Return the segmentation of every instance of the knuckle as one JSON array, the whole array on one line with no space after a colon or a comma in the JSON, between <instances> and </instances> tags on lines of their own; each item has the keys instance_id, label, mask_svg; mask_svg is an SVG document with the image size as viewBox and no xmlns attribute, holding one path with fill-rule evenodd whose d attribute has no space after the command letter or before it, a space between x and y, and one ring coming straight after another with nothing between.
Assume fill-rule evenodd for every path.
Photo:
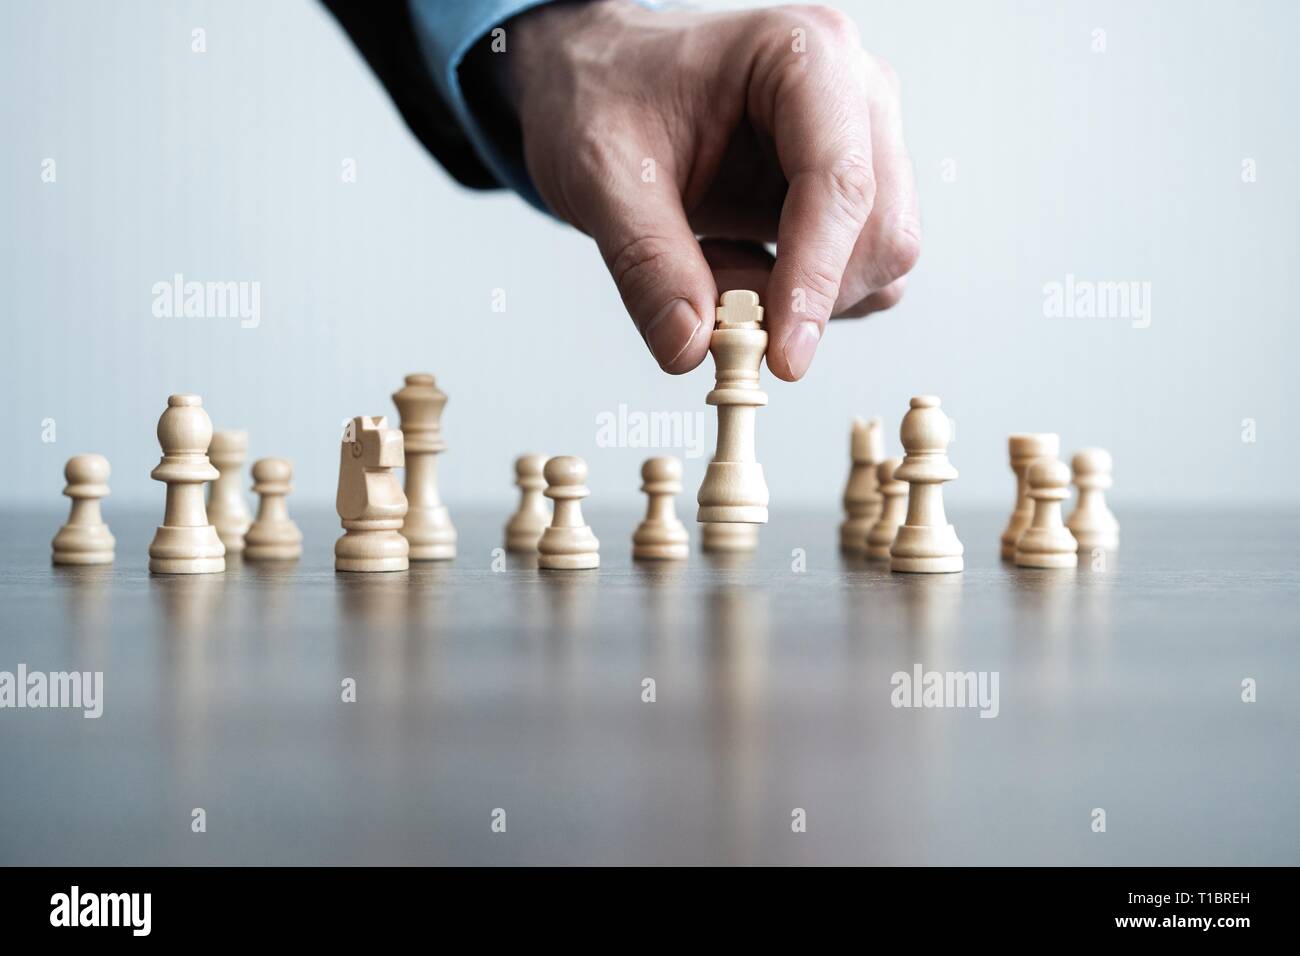
<instances>
[{"instance_id":1,"label":"knuckle","mask_svg":"<svg viewBox=\"0 0 1300 956\"><path fill-rule=\"evenodd\" d=\"M795 288L803 290L808 300L809 310L815 316L828 316L833 308L839 288L840 279L829 266L818 260L800 266L795 276Z\"/></svg>"},{"instance_id":2,"label":"knuckle","mask_svg":"<svg viewBox=\"0 0 1300 956\"><path fill-rule=\"evenodd\" d=\"M876 181L871 162L862 156L848 155L831 164L829 171L830 190L837 206L849 219L860 223L865 221L873 205L876 191Z\"/></svg>"},{"instance_id":3,"label":"knuckle","mask_svg":"<svg viewBox=\"0 0 1300 956\"><path fill-rule=\"evenodd\" d=\"M887 280L892 282L901 278L911 272L919 259L922 241L920 225L913 217L904 217L895 221L883 238L881 260L881 267Z\"/></svg>"},{"instance_id":4,"label":"knuckle","mask_svg":"<svg viewBox=\"0 0 1300 956\"><path fill-rule=\"evenodd\" d=\"M856 43L859 36L857 25L853 18L839 9L824 5L811 5L813 6L797 8L815 24L820 31L833 38L841 40L849 40Z\"/></svg>"},{"instance_id":5,"label":"knuckle","mask_svg":"<svg viewBox=\"0 0 1300 956\"><path fill-rule=\"evenodd\" d=\"M644 235L631 240L612 250L608 257L610 273L628 305L632 307L652 288L664 264L673 254L672 244L665 238L652 235Z\"/></svg>"}]
</instances>

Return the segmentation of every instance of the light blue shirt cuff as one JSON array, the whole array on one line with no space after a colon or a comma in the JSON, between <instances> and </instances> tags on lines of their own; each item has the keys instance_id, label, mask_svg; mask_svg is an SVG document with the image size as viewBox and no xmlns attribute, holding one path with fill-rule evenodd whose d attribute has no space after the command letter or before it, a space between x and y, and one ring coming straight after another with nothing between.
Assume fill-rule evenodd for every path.
<instances>
[{"instance_id":1,"label":"light blue shirt cuff","mask_svg":"<svg viewBox=\"0 0 1300 956\"><path fill-rule=\"evenodd\" d=\"M407 0L420 47L434 82L483 162L498 179L541 211L550 213L519 158L505 156L500 152L469 109L460 84L458 69L464 57L473 44L512 16L551 0Z\"/></svg>"}]
</instances>

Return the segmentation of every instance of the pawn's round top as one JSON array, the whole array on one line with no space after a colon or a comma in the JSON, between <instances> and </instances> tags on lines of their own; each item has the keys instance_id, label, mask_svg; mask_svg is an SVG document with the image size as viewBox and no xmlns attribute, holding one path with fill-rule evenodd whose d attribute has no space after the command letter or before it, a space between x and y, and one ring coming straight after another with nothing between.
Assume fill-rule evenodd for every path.
<instances>
[{"instance_id":1,"label":"pawn's round top","mask_svg":"<svg viewBox=\"0 0 1300 956\"><path fill-rule=\"evenodd\" d=\"M1056 459L1039 459L1030 466L1027 473L1027 478L1030 488L1035 489L1059 488L1064 489L1070 482L1070 470L1064 463Z\"/></svg>"},{"instance_id":2,"label":"pawn's round top","mask_svg":"<svg viewBox=\"0 0 1300 956\"><path fill-rule=\"evenodd\" d=\"M939 398L931 396L919 396L911 399L911 409L904 415L900 429L900 439L904 448L909 454L944 453L951 439L951 424L946 414L939 409Z\"/></svg>"},{"instance_id":3,"label":"pawn's round top","mask_svg":"<svg viewBox=\"0 0 1300 956\"><path fill-rule=\"evenodd\" d=\"M1113 469L1113 459L1109 452L1100 448L1085 448L1077 452L1072 459L1073 470L1078 474L1110 474Z\"/></svg>"},{"instance_id":4,"label":"pawn's round top","mask_svg":"<svg viewBox=\"0 0 1300 956\"><path fill-rule=\"evenodd\" d=\"M515 462L515 473L520 478L540 476L543 474L543 469L547 460L547 456L539 454L525 454L518 457Z\"/></svg>"},{"instance_id":5,"label":"pawn's round top","mask_svg":"<svg viewBox=\"0 0 1300 956\"><path fill-rule=\"evenodd\" d=\"M671 456L659 456L647 459L643 464L641 474L643 481L647 483L655 483L668 481L675 482L680 482L683 474L682 464L678 458Z\"/></svg>"},{"instance_id":6,"label":"pawn's round top","mask_svg":"<svg viewBox=\"0 0 1300 956\"><path fill-rule=\"evenodd\" d=\"M161 447L166 455L184 455L205 456L212 440L213 428L211 420L197 395L172 395L168 401L168 407L160 417L157 428L157 436Z\"/></svg>"},{"instance_id":7,"label":"pawn's round top","mask_svg":"<svg viewBox=\"0 0 1300 956\"><path fill-rule=\"evenodd\" d=\"M573 456L559 456L548 459L544 467L544 476L548 484L552 486L568 486L581 485L585 483L588 473L587 465L583 459Z\"/></svg>"},{"instance_id":8,"label":"pawn's round top","mask_svg":"<svg viewBox=\"0 0 1300 956\"><path fill-rule=\"evenodd\" d=\"M882 493L887 490L894 490L893 486L897 484L902 486L901 490L906 491L906 483L895 481L895 470L903 463L899 457L891 457L883 460L876 466L877 481ZM884 488L886 485L892 486L888 489Z\"/></svg>"},{"instance_id":9,"label":"pawn's round top","mask_svg":"<svg viewBox=\"0 0 1300 956\"><path fill-rule=\"evenodd\" d=\"M419 386L436 386L435 378L431 373L413 373L405 376L404 380L406 385Z\"/></svg>"},{"instance_id":10,"label":"pawn's round top","mask_svg":"<svg viewBox=\"0 0 1300 956\"><path fill-rule=\"evenodd\" d=\"M107 483L110 476L110 464L104 456L97 454L81 454L72 457L67 462L64 470L66 485L63 493L72 498L84 497L97 498L106 496L110 493Z\"/></svg>"},{"instance_id":11,"label":"pawn's round top","mask_svg":"<svg viewBox=\"0 0 1300 956\"><path fill-rule=\"evenodd\" d=\"M208 447L208 455L246 452L248 445L248 432L240 430L219 430L214 432Z\"/></svg>"},{"instance_id":12,"label":"pawn's round top","mask_svg":"<svg viewBox=\"0 0 1300 956\"><path fill-rule=\"evenodd\" d=\"M1049 457L1055 458L1059 454L1060 446L1059 434L1051 433L1017 433L1009 436L1009 451L1012 458L1026 458Z\"/></svg>"},{"instance_id":13,"label":"pawn's round top","mask_svg":"<svg viewBox=\"0 0 1300 956\"><path fill-rule=\"evenodd\" d=\"M289 461L282 458L269 457L260 459L252 466L252 476L257 483L281 483L288 482L292 476L292 467Z\"/></svg>"}]
</instances>

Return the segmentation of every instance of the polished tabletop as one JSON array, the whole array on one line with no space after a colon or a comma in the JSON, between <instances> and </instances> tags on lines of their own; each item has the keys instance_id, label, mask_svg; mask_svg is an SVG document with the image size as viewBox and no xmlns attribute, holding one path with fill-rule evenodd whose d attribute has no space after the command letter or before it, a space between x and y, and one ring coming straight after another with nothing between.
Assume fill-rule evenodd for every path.
<instances>
[{"instance_id":1,"label":"polished tabletop","mask_svg":"<svg viewBox=\"0 0 1300 956\"><path fill-rule=\"evenodd\" d=\"M774 515L755 557L725 560L693 552L682 565L632 563L629 540L636 513L589 511L603 559L598 572L548 572L499 551L504 513L452 510L461 544L456 561L392 574L336 574L331 564L338 519L323 510L296 515L307 540L304 558L287 566L232 561L224 575L149 576L146 551L158 514L108 509L119 560L110 568L52 568L48 542L64 516L58 511L0 513L0 670L103 672L103 716L87 720L78 709L0 709L0 864L779 864L1300 864L1300 514L1122 511L1122 550L1076 571L1019 571L998 560L999 512L953 513L968 561L961 575L900 575L838 553L835 512ZM996 717L991 707L897 707L901 677L919 671L997 677Z\"/></svg>"}]
</instances>

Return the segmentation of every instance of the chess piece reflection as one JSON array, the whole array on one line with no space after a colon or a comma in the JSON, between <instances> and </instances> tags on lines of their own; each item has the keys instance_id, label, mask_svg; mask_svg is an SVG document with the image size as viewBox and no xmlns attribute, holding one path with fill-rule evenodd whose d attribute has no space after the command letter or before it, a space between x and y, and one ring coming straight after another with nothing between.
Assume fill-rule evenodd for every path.
<instances>
[{"instance_id":1,"label":"chess piece reflection","mask_svg":"<svg viewBox=\"0 0 1300 956\"><path fill-rule=\"evenodd\" d=\"M517 553L535 553L539 539L551 520L551 510L547 505L543 492L546 486L543 471L547 456L535 454L525 454L515 460L516 484L522 493L519 506L505 527L505 542L507 551Z\"/></svg>"},{"instance_id":2,"label":"chess piece reflection","mask_svg":"<svg viewBox=\"0 0 1300 956\"><path fill-rule=\"evenodd\" d=\"M1068 495L1069 469L1061 462L1054 459L1039 459L1030 466L1027 473L1029 488L1028 494L1035 505L1030 525L1017 540L1014 560L1017 567L1051 569L1066 569L1078 567L1077 542L1062 522L1061 503Z\"/></svg>"},{"instance_id":3,"label":"chess piece reflection","mask_svg":"<svg viewBox=\"0 0 1300 956\"><path fill-rule=\"evenodd\" d=\"M840 528L840 546L842 551L854 555L862 555L868 552L868 534L881 515L884 500L879 489L878 464L885 458L881 419L874 417L868 421L854 418L851 431L851 470L843 496L843 505L847 516Z\"/></svg>"},{"instance_id":4,"label":"chess piece reflection","mask_svg":"<svg viewBox=\"0 0 1300 956\"><path fill-rule=\"evenodd\" d=\"M408 507L400 533L410 542L409 554L410 560L449 560L455 557L457 537L446 506L441 503L437 480L437 456L447 448L441 432L441 418L448 398L437 386L433 376L426 373L406 375L404 387L393 394L392 398L399 411L400 427L404 437L406 480L405 491Z\"/></svg>"},{"instance_id":5,"label":"chess piece reflection","mask_svg":"<svg viewBox=\"0 0 1300 956\"><path fill-rule=\"evenodd\" d=\"M279 458L262 458L253 465L252 474L254 481L252 489L260 498L257 517L245 535L245 556L250 560L295 560L302 555L302 533L288 513L286 499L291 489L292 466L287 460Z\"/></svg>"},{"instance_id":6,"label":"chess piece reflection","mask_svg":"<svg viewBox=\"0 0 1300 956\"><path fill-rule=\"evenodd\" d=\"M1095 549L1110 551L1117 549L1119 544L1119 523L1106 504L1104 492L1112 486L1113 459L1107 451L1097 448L1086 448L1073 455L1073 481L1079 491L1077 505L1066 524L1078 543L1080 552L1091 552Z\"/></svg>"},{"instance_id":7,"label":"chess piece reflection","mask_svg":"<svg viewBox=\"0 0 1300 956\"><path fill-rule=\"evenodd\" d=\"M1000 540L1002 558L1009 561L1014 559L1016 541L1031 522L1033 511L1033 502L1028 495L1027 470L1037 458L1056 458L1059 453L1059 436L1052 433L1034 434L1012 434L1008 441L1011 467L1016 478L1016 496L1014 509Z\"/></svg>"},{"instance_id":8,"label":"chess piece reflection","mask_svg":"<svg viewBox=\"0 0 1300 956\"><path fill-rule=\"evenodd\" d=\"M164 455L151 473L152 478L167 485L164 522L157 530L149 549L151 572L173 574L215 573L225 570L225 547L207 517L202 485L219 477L206 453L212 438L212 423L197 394L177 394L169 397L167 408L158 421L157 436Z\"/></svg>"},{"instance_id":9,"label":"chess piece reflection","mask_svg":"<svg viewBox=\"0 0 1300 956\"><path fill-rule=\"evenodd\" d=\"M247 455L248 436L246 431L215 431L208 446L208 456L219 475L210 485L207 506L207 518L215 528L226 550L226 555L230 556L243 550L246 533L253 519L241 490L241 474Z\"/></svg>"},{"instance_id":10,"label":"chess piece reflection","mask_svg":"<svg viewBox=\"0 0 1300 956\"><path fill-rule=\"evenodd\" d=\"M107 459L98 454L85 454L71 457L65 465L66 484L63 494L73 499L68 520L59 530L52 542L53 563L59 565L92 565L113 563L115 551L115 540L101 514L100 500L109 494L110 465Z\"/></svg>"},{"instance_id":11,"label":"chess piece reflection","mask_svg":"<svg viewBox=\"0 0 1300 956\"><path fill-rule=\"evenodd\" d=\"M385 417L357 416L350 422L341 445L339 478L336 505L345 533L335 544L336 570L351 572L379 572L404 571L409 568L409 543L400 531L407 509L406 497L392 469L404 466L403 432L389 427Z\"/></svg>"},{"instance_id":12,"label":"chess piece reflection","mask_svg":"<svg viewBox=\"0 0 1300 956\"><path fill-rule=\"evenodd\" d=\"M697 495L698 505L697 522L767 523L769 495L761 465L755 460L755 411L768 403L767 395L758 387L760 366L767 347L768 334L763 328L763 311L755 291L735 290L723 293L710 343L716 366L716 386L708 395L705 402L718 408L718 447Z\"/></svg>"},{"instance_id":13,"label":"chess piece reflection","mask_svg":"<svg viewBox=\"0 0 1300 956\"><path fill-rule=\"evenodd\" d=\"M648 496L647 514L633 534L633 558L640 559L684 560L689 557L689 540L687 531L675 513L673 497L681 491L682 464L676 457L665 456L646 459L641 471L643 482L641 490Z\"/></svg>"}]
</instances>

